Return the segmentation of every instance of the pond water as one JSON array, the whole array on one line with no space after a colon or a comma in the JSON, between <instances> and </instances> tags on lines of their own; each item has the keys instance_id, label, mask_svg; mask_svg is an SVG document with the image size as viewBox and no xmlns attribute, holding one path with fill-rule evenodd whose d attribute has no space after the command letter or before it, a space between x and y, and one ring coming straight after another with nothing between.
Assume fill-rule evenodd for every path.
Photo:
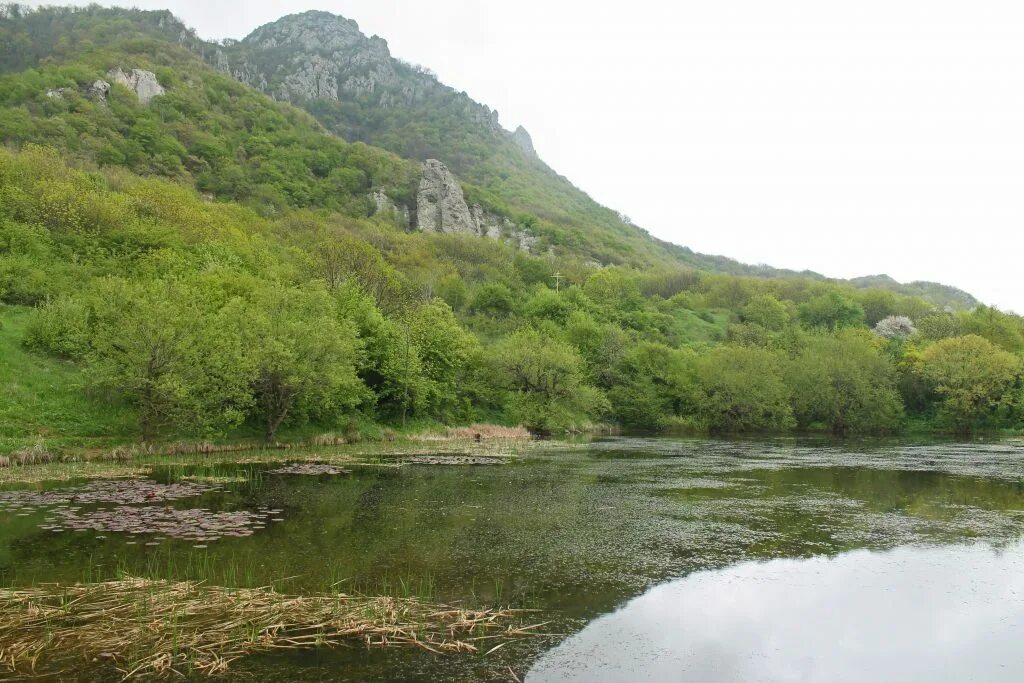
<instances>
[{"instance_id":1,"label":"pond water","mask_svg":"<svg viewBox=\"0 0 1024 683\"><path fill-rule=\"evenodd\" d=\"M96 581L123 573L170 578L201 578L219 586L276 586L297 593L336 589L351 592L412 594L475 606L506 605L535 609L551 635L511 643L490 655L440 656L408 650L321 650L244 659L231 666L237 675L278 680L439 680L630 681L1022 680L1024 665L1017 644L1024 642L1024 443L908 444L889 442L839 445L788 440L762 442L652 439L611 439L572 448L556 446L505 465L346 466L351 473L276 474L277 465L219 465L162 468L154 474L159 483L205 484L175 488L183 496L158 501L144 490L128 506L160 510L131 513L96 487L61 500L0 496L0 583L17 586L46 581ZM49 492L84 487L83 481L43 487Z\"/></svg>"}]
</instances>

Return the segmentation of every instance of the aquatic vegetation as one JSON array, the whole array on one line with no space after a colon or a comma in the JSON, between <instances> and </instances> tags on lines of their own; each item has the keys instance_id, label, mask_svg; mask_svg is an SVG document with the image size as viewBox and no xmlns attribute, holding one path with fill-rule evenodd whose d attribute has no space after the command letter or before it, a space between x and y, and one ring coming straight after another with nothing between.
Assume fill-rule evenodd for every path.
<instances>
[{"instance_id":1,"label":"aquatic vegetation","mask_svg":"<svg viewBox=\"0 0 1024 683\"><path fill-rule=\"evenodd\" d=\"M509 458L490 456L452 455L419 455L407 458L404 462L411 464L424 465L501 465L508 464Z\"/></svg>"},{"instance_id":2,"label":"aquatic vegetation","mask_svg":"<svg viewBox=\"0 0 1024 683\"><path fill-rule=\"evenodd\" d=\"M211 675L224 674L234 660L252 653L361 644L366 647L413 647L436 653L492 651L503 643L536 634L542 624L524 624L525 611L502 609L475 610L427 602L412 598L374 597L327 594L299 596L281 595L270 588L228 589L194 583L128 579L83 585L48 584L29 588L0 590L0 621L6 625L0 632L0 671L16 675L56 674L62 671L113 670L127 678L140 675L168 677L194 672Z\"/></svg>"},{"instance_id":3,"label":"aquatic vegetation","mask_svg":"<svg viewBox=\"0 0 1024 683\"><path fill-rule=\"evenodd\" d=\"M176 509L169 507L147 506L121 506L111 509L104 509L82 512L75 508L57 509L54 522L59 519L59 528L88 529L104 532L119 532L133 534L159 534L187 540L208 541L227 536L239 537L250 536L259 528L265 528L265 520L280 521L280 509L262 509L257 512L242 511L224 512L212 512L206 509Z\"/></svg>"},{"instance_id":4,"label":"aquatic vegetation","mask_svg":"<svg viewBox=\"0 0 1024 683\"><path fill-rule=\"evenodd\" d=\"M266 473L273 474L316 475L340 475L351 474L351 470L331 465L320 463L296 463L269 470Z\"/></svg>"},{"instance_id":5,"label":"aquatic vegetation","mask_svg":"<svg viewBox=\"0 0 1024 683\"><path fill-rule=\"evenodd\" d=\"M165 484L139 479L121 479L119 480L97 480L79 487L49 491L0 491L0 511L6 507L25 506L34 506L39 507L71 503L111 503L123 505L146 503L166 502L200 495L216 488L202 484L185 482Z\"/></svg>"}]
</instances>

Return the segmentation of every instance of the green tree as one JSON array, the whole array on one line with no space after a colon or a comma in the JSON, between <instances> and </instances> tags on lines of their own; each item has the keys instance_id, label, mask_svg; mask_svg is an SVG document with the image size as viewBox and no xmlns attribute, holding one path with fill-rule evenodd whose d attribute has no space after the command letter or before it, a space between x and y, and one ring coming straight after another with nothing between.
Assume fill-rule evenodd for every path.
<instances>
[{"instance_id":1,"label":"green tree","mask_svg":"<svg viewBox=\"0 0 1024 683\"><path fill-rule=\"evenodd\" d=\"M693 368L694 355L691 351L673 349L661 344L643 342L629 350L617 370L617 380L608 393L613 414L622 425L633 429L652 430L661 429L669 416L679 415L691 399L694 385Z\"/></svg>"},{"instance_id":2,"label":"green tree","mask_svg":"<svg viewBox=\"0 0 1024 683\"><path fill-rule=\"evenodd\" d=\"M782 378L780 358L775 354L759 348L724 346L712 349L699 357L695 364L696 391L694 399L693 412L712 432L770 431L789 429L794 425L789 391Z\"/></svg>"},{"instance_id":3,"label":"green tree","mask_svg":"<svg viewBox=\"0 0 1024 683\"><path fill-rule=\"evenodd\" d=\"M851 331L837 336L812 336L803 351L786 365L785 378L792 395L793 412L799 427L805 429L820 425L837 434L892 431L899 426L903 415L902 403L896 387L896 373L890 362L879 350L868 333Z\"/></svg>"},{"instance_id":4,"label":"green tree","mask_svg":"<svg viewBox=\"0 0 1024 683\"><path fill-rule=\"evenodd\" d=\"M459 404L461 382L477 349L477 340L460 326L451 309L444 301L436 299L416 309L410 316L409 325L410 339L416 355L423 384L417 404L424 413L433 418L441 420L450 419Z\"/></svg>"},{"instance_id":5,"label":"green tree","mask_svg":"<svg viewBox=\"0 0 1024 683\"><path fill-rule=\"evenodd\" d=\"M838 330L843 328L863 325L865 321L864 309L857 302L834 291L830 291L812 298L799 306L799 317L804 326L810 329Z\"/></svg>"},{"instance_id":6,"label":"green tree","mask_svg":"<svg viewBox=\"0 0 1024 683\"><path fill-rule=\"evenodd\" d=\"M789 308L782 302L770 295L764 294L753 297L742 309L741 318L744 323L759 325L767 330L778 332L786 328L791 320Z\"/></svg>"},{"instance_id":7,"label":"green tree","mask_svg":"<svg viewBox=\"0 0 1024 683\"><path fill-rule=\"evenodd\" d=\"M574 349L569 345L531 330L515 333L502 342L497 349L493 361L499 386L507 392L506 413L512 419L537 432L545 433L593 421L608 405L600 391L583 382L582 361Z\"/></svg>"},{"instance_id":8,"label":"green tree","mask_svg":"<svg viewBox=\"0 0 1024 683\"><path fill-rule=\"evenodd\" d=\"M338 319L334 301L324 290L269 288L260 293L246 315L246 336L255 372L252 388L255 415L263 426L266 441L272 442L279 428L287 420L296 425L311 420L334 424L344 412L351 410L363 399L364 388L356 373L356 364L360 346L353 322Z\"/></svg>"},{"instance_id":9,"label":"green tree","mask_svg":"<svg viewBox=\"0 0 1024 683\"><path fill-rule=\"evenodd\" d=\"M999 348L991 342L975 334L940 340L921 353L918 372L941 399L941 413L950 426L959 432L966 433L983 426L996 424L1002 412L1010 408L1019 390L1022 369L1019 357Z\"/></svg>"},{"instance_id":10,"label":"green tree","mask_svg":"<svg viewBox=\"0 0 1024 683\"><path fill-rule=\"evenodd\" d=\"M509 315L516 309L515 300L512 290L506 285L499 283L489 283L481 286L473 298L472 307L474 312L497 317L504 317Z\"/></svg>"},{"instance_id":11,"label":"green tree","mask_svg":"<svg viewBox=\"0 0 1024 683\"><path fill-rule=\"evenodd\" d=\"M248 386L253 373L232 317L214 309L199 290L171 281L154 281L138 284L110 279L101 285L96 297L101 302L91 334L88 371L93 385L134 405L138 410L140 430L144 441L150 441L164 429L193 434L220 433L240 423L251 401Z\"/></svg>"}]
</instances>

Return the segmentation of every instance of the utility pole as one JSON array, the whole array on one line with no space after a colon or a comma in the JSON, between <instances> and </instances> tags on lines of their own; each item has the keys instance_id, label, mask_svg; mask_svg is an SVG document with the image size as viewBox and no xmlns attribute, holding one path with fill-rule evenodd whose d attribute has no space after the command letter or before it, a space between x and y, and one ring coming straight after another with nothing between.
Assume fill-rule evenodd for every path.
<instances>
[{"instance_id":1,"label":"utility pole","mask_svg":"<svg viewBox=\"0 0 1024 683\"><path fill-rule=\"evenodd\" d=\"M556 293L560 292L560 282L566 277L557 272L551 277L554 279L556 286Z\"/></svg>"}]
</instances>

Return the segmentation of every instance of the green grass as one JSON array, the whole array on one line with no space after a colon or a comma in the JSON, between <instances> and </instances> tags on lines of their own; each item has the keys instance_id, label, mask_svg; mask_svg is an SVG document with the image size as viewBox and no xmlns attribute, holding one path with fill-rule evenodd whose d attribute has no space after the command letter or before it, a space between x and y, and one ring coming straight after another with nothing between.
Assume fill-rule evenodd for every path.
<instances>
[{"instance_id":1,"label":"green grass","mask_svg":"<svg viewBox=\"0 0 1024 683\"><path fill-rule=\"evenodd\" d=\"M74 446L101 447L132 440L135 430L134 416L128 408L108 404L88 397L84 389L84 377L81 367L73 363L34 353L24 347L21 342L31 311L30 307L0 306L0 454L42 441L49 447Z\"/></svg>"}]
</instances>

